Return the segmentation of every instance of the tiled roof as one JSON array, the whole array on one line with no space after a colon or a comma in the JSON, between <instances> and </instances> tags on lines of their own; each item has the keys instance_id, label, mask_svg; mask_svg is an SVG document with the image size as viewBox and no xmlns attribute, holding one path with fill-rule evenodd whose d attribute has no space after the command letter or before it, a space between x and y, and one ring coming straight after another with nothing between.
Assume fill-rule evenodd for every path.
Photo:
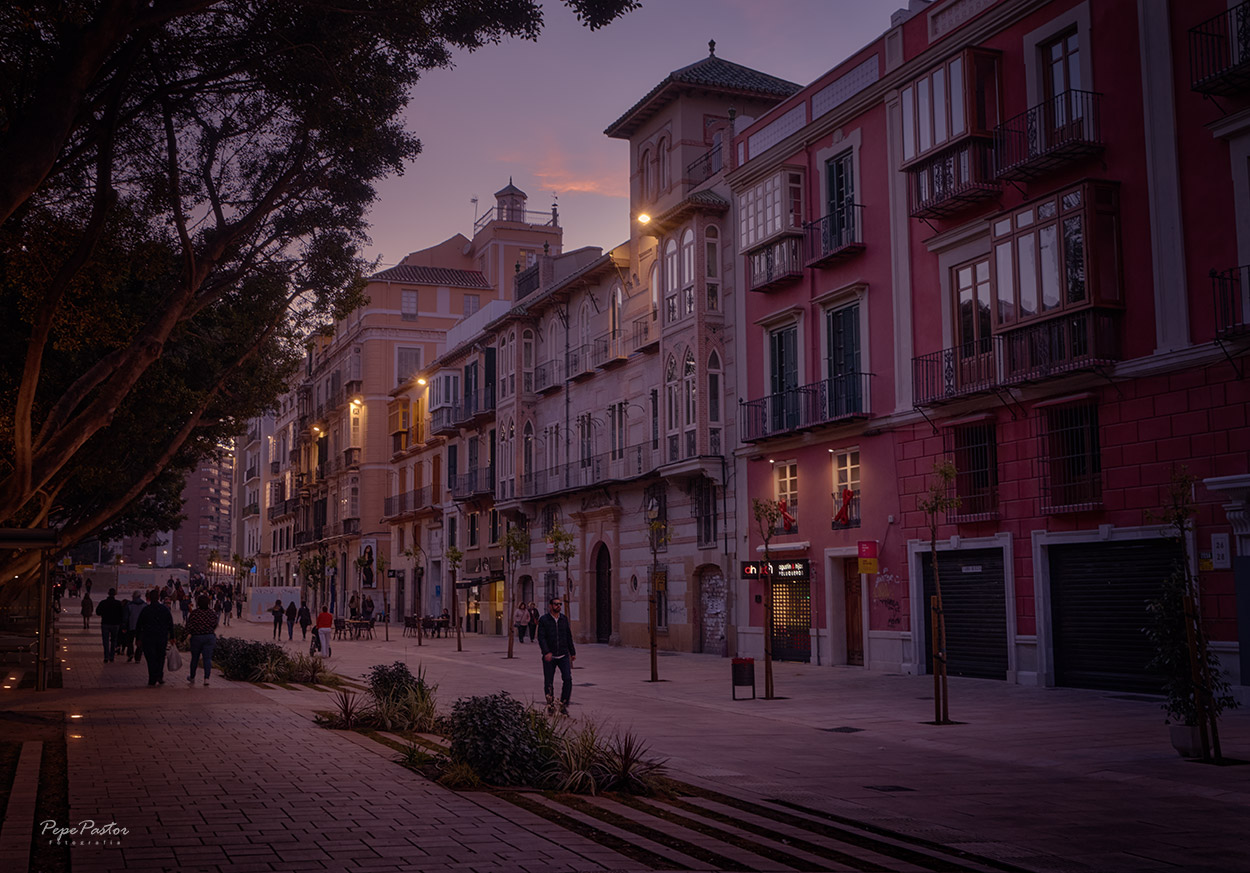
<instances>
[{"instance_id":1,"label":"tiled roof","mask_svg":"<svg viewBox=\"0 0 1250 873\"><path fill-rule=\"evenodd\" d=\"M369 281L386 281L413 284L470 288L487 290L494 288L480 271L405 265L401 264L379 272L370 276Z\"/></svg>"},{"instance_id":2,"label":"tiled roof","mask_svg":"<svg viewBox=\"0 0 1250 873\"><path fill-rule=\"evenodd\" d=\"M713 55L673 72L604 131L609 137L628 138L638 126L677 96L677 92L684 86L759 97L774 97L781 100L801 90L802 86L720 58Z\"/></svg>"},{"instance_id":3,"label":"tiled roof","mask_svg":"<svg viewBox=\"0 0 1250 873\"><path fill-rule=\"evenodd\" d=\"M715 212L723 212L729 209L730 203L719 195L709 190L694 192L674 206L652 219L656 229L665 232L671 230L673 225L684 220L690 215L698 211Z\"/></svg>"}]
</instances>

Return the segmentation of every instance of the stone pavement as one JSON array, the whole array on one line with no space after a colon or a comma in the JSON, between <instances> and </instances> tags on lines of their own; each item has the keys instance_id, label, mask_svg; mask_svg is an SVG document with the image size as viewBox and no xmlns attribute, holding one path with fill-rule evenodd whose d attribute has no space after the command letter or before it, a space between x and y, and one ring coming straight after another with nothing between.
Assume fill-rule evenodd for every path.
<instances>
[{"instance_id":1,"label":"stone pavement","mask_svg":"<svg viewBox=\"0 0 1250 873\"><path fill-rule=\"evenodd\" d=\"M660 658L661 683L650 683L646 651L588 645L579 647L572 715L636 730L684 781L751 802L765 816L790 808L798 824L859 822L868 831L930 841L1020 869L1044 871L1246 870L1245 827L1250 818L1250 766L1214 767L1183 761L1170 749L1157 698L1067 689L1033 689L980 680L951 679L951 716L962 724L939 727L922 723L932 717L931 679L779 662L775 667L778 700L731 700L728 661L711 656L670 655ZM171 677L163 687L148 688L143 666L99 663L99 633L64 624L66 688L43 693L5 691L5 709L59 709L84 716L69 723L70 819L114 820L130 830L117 847L75 847L73 870L641 870L648 866L488 795L450 792L390 762L392 751L356 735L321 730L310 723L313 710L330 708L329 694L262 688L215 678L208 688ZM516 645L517 659L505 660L506 640L466 636L463 653L448 639L426 640L422 647L393 627L390 640L335 641L330 666L346 677L360 677L373 664L403 660L438 684L443 707L461 696L507 690L525 701L541 695L541 672L535 644ZM955 869L917 860L919 866L807 862L767 865L744 843L736 852L718 851L743 869ZM1250 712L1232 712L1221 721L1225 754L1250 760ZM268 640L271 626L236 623L222 633ZM699 801L722 820L750 824L751 814ZM567 815L593 822L605 809L592 804ZM824 858L839 857L829 843L813 847ZM645 816L609 803L613 815ZM291 650L307 651L297 629Z\"/></svg>"}]
</instances>

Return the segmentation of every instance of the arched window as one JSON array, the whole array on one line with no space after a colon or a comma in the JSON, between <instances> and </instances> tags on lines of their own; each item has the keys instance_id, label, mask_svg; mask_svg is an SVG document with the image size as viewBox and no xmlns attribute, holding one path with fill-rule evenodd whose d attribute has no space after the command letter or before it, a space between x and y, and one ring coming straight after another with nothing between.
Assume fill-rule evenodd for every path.
<instances>
[{"instance_id":1,"label":"arched window","mask_svg":"<svg viewBox=\"0 0 1250 873\"><path fill-rule=\"evenodd\" d=\"M676 359L670 355L666 365L665 377L667 406L667 428L670 433L674 433L680 429L680 387L678 379Z\"/></svg>"},{"instance_id":2,"label":"arched window","mask_svg":"<svg viewBox=\"0 0 1250 873\"><path fill-rule=\"evenodd\" d=\"M532 474L533 470L534 448L534 431L532 422L527 422L524 429L523 438L522 469L522 475L528 479Z\"/></svg>"},{"instance_id":3,"label":"arched window","mask_svg":"<svg viewBox=\"0 0 1250 873\"><path fill-rule=\"evenodd\" d=\"M669 155L669 143L667 139L661 139L658 144L657 148L658 176L657 182L659 187L659 192L667 191L670 186Z\"/></svg>"},{"instance_id":4,"label":"arched window","mask_svg":"<svg viewBox=\"0 0 1250 873\"><path fill-rule=\"evenodd\" d=\"M618 336L622 328L621 322L624 302L622 286L618 283L612 288L609 318L610 320L610 330L613 336Z\"/></svg>"},{"instance_id":5,"label":"arched window","mask_svg":"<svg viewBox=\"0 0 1250 873\"><path fill-rule=\"evenodd\" d=\"M523 391L528 394L534 392L533 372L535 361L535 336L533 330L527 329L522 332L521 347L522 379Z\"/></svg>"},{"instance_id":6,"label":"arched window","mask_svg":"<svg viewBox=\"0 0 1250 873\"><path fill-rule=\"evenodd\" d=\"M508 396L508 379L511 369L509 358L510 347L508 335L500 337L498 354L499 368L502 374L499 380L500 392L501 396Z\"/></svg>"},{"instance_id":7,"label":"arched window","mask_svg":"<svg viewBox=\"0 0 1250 873\"><path fill-rule=\"evenodd\" d=\"M666 245L664 262L665 266L665 293L672 294L680 288L678 245L676 239L669 239Z\"/></svg>"},{"instance_id":8,"label":"arched window","mask_svg":"<svg viewBox=\"0 0 1250 873\"><path fill-rule=\"evenodd\" d=\"M642 202L649 202L654 193L654 173L652 165L652 158L649 150L644 150L640 157L639 166L640 191Z\"/></svg>"},{"instance_id":9,"label":"arched window","mask_svg":"<svg viewBox=\"0 0 1250 873\"><path fill-rule=\"evenodd\" d=\"M681 251L682 287L694 283L694 265L695 239L693 230L687 228L682 236Z\"/></svg>"},{"instance_id":10,"label":"arched window","mask_svg":"<svg viewBox=\"0 0 1250 873\"><path fill-rule=\"evenodd\" d=\"M722 375L720 358L716 351L712 351L709 357L708 366L708 391L709 421L714 424L720 422L721 398L721 383Z\"/></svg>"},{"instance_id":11,"label":"arched window","mask_svg":"<svg viewBox=\"0 0 1250 873\"><path fill-rule=\"evenodd\" d=\"M719 232L717 227L713 225L705 228L705 250L706 262L705 273L708 279L719 278Z\"/></svg>"},{"instance_id":12,"label":"arched window","mask_svg":"<svg viewBox=\"0 0 1250 873\"><path fill-rule=\"evenodd\" d=\"M660 293L660 269L658 264L654 264L651 269L648 278L653 319L658 317Z\"/></svg>"},{"instance_id":13,"label":"arched window","mask_svg":"<svg viewBox=\"0 0 1250 873\"><path fill-rule=\"evenodd\" d=\"M684 423L687 428L694 426L696 422L697 392L697 382L696 378L697 370L693 351L687 350L683 366L683 392L685 399L684 408Z\"/></svg>"}]
</instances>

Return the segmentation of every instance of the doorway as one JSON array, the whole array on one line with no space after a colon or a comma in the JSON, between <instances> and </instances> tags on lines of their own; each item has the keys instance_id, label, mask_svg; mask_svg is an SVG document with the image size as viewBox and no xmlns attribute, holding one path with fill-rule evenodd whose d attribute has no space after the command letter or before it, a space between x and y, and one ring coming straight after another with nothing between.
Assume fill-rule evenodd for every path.
<instances>
[{"instance_id":1,"label":"doorway","mask_svg":"<svg viewBox=\"0 0 1250 873\"><path fill-rule=\"evenodd\" d=\"M844 611L846 650L846 665L864 666L864 648L862 610L862 581L859 573L857 557L844 558L843 568L844 588Z\"/></svg>"},{"instance_id":2,"label":"doorway","mask_svg":"<svg viewBox=\"0 0 1250 873\"><path fill-rule=\"evenodd\" d=\"M595 565L596 593L595 613L596 617L596 640L600 643L607 643L612 633L612 610L611 561L608 548L601 544L598 550Z\"/></svg>"}]
</instances>

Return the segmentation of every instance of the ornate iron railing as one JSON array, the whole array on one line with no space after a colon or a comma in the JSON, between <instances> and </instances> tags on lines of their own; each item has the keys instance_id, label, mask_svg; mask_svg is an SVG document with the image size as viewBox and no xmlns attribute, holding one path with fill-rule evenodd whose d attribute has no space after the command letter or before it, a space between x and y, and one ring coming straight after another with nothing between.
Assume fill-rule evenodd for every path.
<instances>
[{"instance_id":1,"label":"ornate iron railing","mask_svg":"<svg viewBox=\"0 0 1250 873\"><path fill-rule=\"evenodd\" d=\"M1250 2L1242 2L1190 29L1189 41L1192 90L1209 95L1230 96L1250 87Z\"/></svg>"},{"instance_id":2,"label":"ornate iron railing","mask_svg":"<svg viewBox=\"0 0 1250 873\"><path fill-rule=\"evenodd\" d=\"M807 264L813 266L834 262L863 251L862 205L857 204L847 204L816 220L805 225Z\"/></svg>"},{"instance_id":3,"label":"ornate iron railing","mask_svg":"<svg viewBox=\"0 0 1250 873\"><path fill-rule=\"evenodd\" d=\"M802 276L804 268L803 241L800 236L785 236L748 255L749 289L753 291L765 291Z\"/></svg>"},{"instance_id":4,"label":"ornate iron railing","mask_svg":"<svg viewBox=\"0 0 1250 873\"><path fill-rule=\"evenodd\" d=\"M1250 326L1247 322L1247 305L1246 294L1250 289L1250 264L1222 271L1211 270L1210 274L1212 285L1216 337L1221 338L1250 332Z\"/></svg>"},{"instance_id":5,"label":"ornate iron railing","mask_svg":"<svg viewBox=\"0 0 1250 873\"><path fill-rule=\"evenodd\" d=\"M723 168L722 153L722 145L716 145L687 166L686 175L691 185L698 185L720 172Z\"/></svg>"},{"instance_id":6,"label":"ornate iron railing","mask_svg":"<svg viewBox=\"0 0 1250 873\"><path fill-rule=\"evenodd\" d=\"M994 175L993 146L983 139L965 139L908 168L910 180L911 216L915 218L944 218L956 213L971 204L997 195L1000 189Z\"/></svg>"},{"instance_id":7,"label":"ornate iron railing","mask_svg":"<svg viewBox=\"0 0 1250 873\"><path fill-rule=\"evenodd\" d=\"M1028 181L1069 162L1102 151L1104 147L1101 132L1101 93L1069 89L997 125L995 130L994 149L995 176L1001 180Z\"/></svg>"},{"instance_id":8,"label":"ornate iron railing","mask_svg":"<svg viewBox=\"0 0 1250 873\"><path fill-rule=\"evenodd\" d=\"M871 374L858 372L838 376L772 394L741 404L741 426L743 442L751 442L823 425L867 415Z\"/></svg>"}]
</instances>

